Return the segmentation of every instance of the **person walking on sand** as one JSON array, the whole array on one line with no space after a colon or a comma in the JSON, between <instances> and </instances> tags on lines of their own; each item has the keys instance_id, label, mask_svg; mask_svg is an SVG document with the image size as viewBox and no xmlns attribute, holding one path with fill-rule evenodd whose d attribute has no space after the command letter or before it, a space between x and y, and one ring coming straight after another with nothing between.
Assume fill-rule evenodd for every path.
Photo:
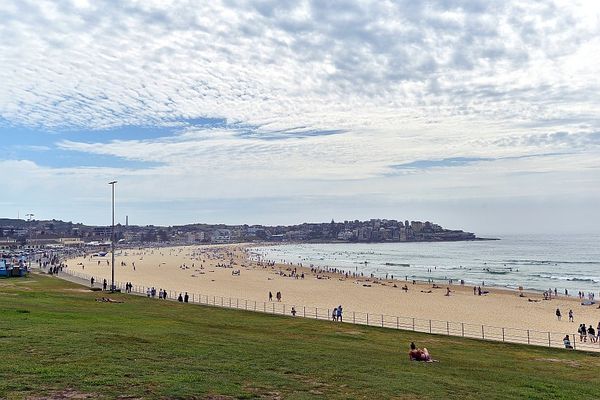
<instances>
[{"instance_id":1,"label":"person walking on sand","mask_svg":"<svg viewBox=\"0 0 600 400\"><path fill-rule=\"evenodd\" d=\"M590 340L590 343L595 343L596 341L596 336L595 331L592 325L593 324L590 324L588 330L587 329L588 336Z\"/></svg>"},{"instance_id":2,"label":"person walking on sand","mask_svg":"<svg viewBox=\"0 0 600 400\"><path fill-rule=\"evenodd\" d=\"M560 309L557 308L555 314L556 312L556 315L559 322L561 319L561 314Z\"/></svg>"},{"instance_id":3,"label":"person walking on sand","mask_svg":"<svg viewBox=\"0 0 600 400\"><path fill-rule=\"evenodd\" d=\"M342 307L340 304L337 308L337 321L342 322Z\"/></svg>"},{"instance_id":4,"label":"person walking on sand","mask_svg":"<svg viewBox=\"0 0 600 400\"><path fill-rule=\"evenodd\" d=\"M273 295L271 291L269 291L268 297L270 302L271 301L273 300Z\"/></svg>"},{"instance_id":5,"label":"person walking on sand","mask_svg":"<svg viewBox=\"0 0 600 400\"><path fill-rule=\"evenodd\" d=\"M280 291L279 290L276 294L277 301L280 302L281 302L282 296Z\"/></svg>"},{"instance_id":6,"label":"person walking on sand","mask_svg":"<svg viewBox=\"0 0 600 400\"><path fill-rule=\"evenodd\" d=\"M580 342L587 342L587 329L585 325L586 324L580 324L578 331L578 332L580 335Z\"/></svg>"},{"instance_id":7,"label":"person walking on sand","mask_svg":"<svg viewBox=\"0 0 600 400\"><path fill-rule=\"evenodd\" d=\"M332 321L336 321L337 319L337 307L333 309L332 314Z\"/></svg>"},{"instance_id":8,"label":"person walking on sand","mask_svg":"<svg viewBox=\"0 0 600 400\"><path fill-rule=\"evenodd\" d=\"M571 308L568 313L569 321L570 322L574 322L573 312Z\"/></svg>"}]
</instances>

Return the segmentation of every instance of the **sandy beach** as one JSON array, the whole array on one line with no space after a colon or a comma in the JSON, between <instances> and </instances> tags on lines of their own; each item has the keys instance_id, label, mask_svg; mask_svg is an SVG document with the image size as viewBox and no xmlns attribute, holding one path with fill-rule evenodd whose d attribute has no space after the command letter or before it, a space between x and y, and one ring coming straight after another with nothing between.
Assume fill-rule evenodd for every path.
<instances>
[{"instance_id":1,"label":"sandy beach","mask_svg":"<svg viewBox=\"0 0 600 400\"><path fill-rule=\"evenodd\" d=\"M199 246L119 250L116 254L115 269L115 280L119 282L131 282L135 285L164 289L175 292L237 298L260 302L269 302L268 293L282 292L282 302L290 306L306 306L332 309L339 305L343 305L345 317L354 312L362 312L447 321L540 331L575 334L580 323L593 324L595 329L600 319L600 310L595 306L582 306L578 298L561 296L545 301L540 293L524 293L524 297L520 297L517 291L484 287L488 294L480 296L473 294L473 286L450 285L437 285L441 288L432 288L431 284L400 281L346 278L334 273L311 273L310 268L279 264L267 265L250 260L247 247L240 245L207 245ZM81 257L67 261L68 270L111 280L110 253L103 257ZM304 274L304 279L291 277L290 273L295 268L298 275ZM574 322L568 322L568 313L571 308L574 314ZM562 320L558 321L555 312L558 307L562 313ZM446 297L447 286L453 291ZM408 290L401 290L406 283ZM239 269L239 275L231 274Z\"/></svg>"}]
</instances>

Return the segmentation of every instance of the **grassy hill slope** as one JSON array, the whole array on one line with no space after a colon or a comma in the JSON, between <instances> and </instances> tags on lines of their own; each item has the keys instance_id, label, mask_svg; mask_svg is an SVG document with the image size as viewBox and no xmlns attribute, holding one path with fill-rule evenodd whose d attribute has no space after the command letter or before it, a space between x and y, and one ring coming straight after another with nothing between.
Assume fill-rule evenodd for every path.
<instances>
[{"instance_id":1,"label":"grassy hill slope","mask_svg":"<svg viewBox=\"0 0 600 400\"><path fill-rule=\"evenodd\" d=\"M110 295L113 299L124 300L123 304L95 302L100 295L55 278L34 275L26 279L0 280L0 398L77 398L86 394L93 398L189 398L226 399L230 398L303 399L384 399L451 399L594 398L600 388L600 357L594 354L489 342L295 318L161 301L126 295ZM439 363L426 364L407 361L407 351L410 340L429 349Z\"/></svg>"}]
</instances>

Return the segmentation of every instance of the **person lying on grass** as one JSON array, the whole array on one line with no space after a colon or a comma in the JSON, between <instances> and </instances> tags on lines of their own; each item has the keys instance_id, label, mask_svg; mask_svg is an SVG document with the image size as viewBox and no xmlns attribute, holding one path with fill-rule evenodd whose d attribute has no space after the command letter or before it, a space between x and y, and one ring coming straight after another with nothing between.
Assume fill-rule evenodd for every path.
<instances>
[{"instance_id":1,"label":"person lying on grass","mask_svg":"<svg viewBox=\"0 0 600 400\"><path fill-rule=\"evenodd\" d=\"M97 302L114 303L123 303L123 301L120 301L105 297L100 297L102 298L96 298L95 301Z\"/></svg>"},{"instance_id":2,"label":"person lying on grass","mask_svg":"<svg viewBox=\"0 0 600 400\"><path fill-rule=\"evenodd\" d=\"M434 362L439 362L436 360L432 359L427 349L427 348L420 349L415 346L414 342L411 342L410 346L409 357L411 361Z\"/></svg>"}]
</instances>

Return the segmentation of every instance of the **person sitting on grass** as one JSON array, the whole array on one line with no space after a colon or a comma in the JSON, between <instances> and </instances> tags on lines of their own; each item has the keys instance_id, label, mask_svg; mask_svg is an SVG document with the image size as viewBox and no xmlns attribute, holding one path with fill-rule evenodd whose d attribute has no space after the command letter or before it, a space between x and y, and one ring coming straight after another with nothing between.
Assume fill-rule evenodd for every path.
<instances>
[{"instance_id":1,"label":"person sitting on grass","mask_svg":"<svg viewBox=\"0 0 600 400\"><path fill-rule=\"evenodd\" d=\"M427 348L420 349L415 346L414 342L411 342L410 347L409 355L409 359L412 361L433 362L437 362L437 360L432 359L427 349Z\"/></svg>"}]
</instances>

